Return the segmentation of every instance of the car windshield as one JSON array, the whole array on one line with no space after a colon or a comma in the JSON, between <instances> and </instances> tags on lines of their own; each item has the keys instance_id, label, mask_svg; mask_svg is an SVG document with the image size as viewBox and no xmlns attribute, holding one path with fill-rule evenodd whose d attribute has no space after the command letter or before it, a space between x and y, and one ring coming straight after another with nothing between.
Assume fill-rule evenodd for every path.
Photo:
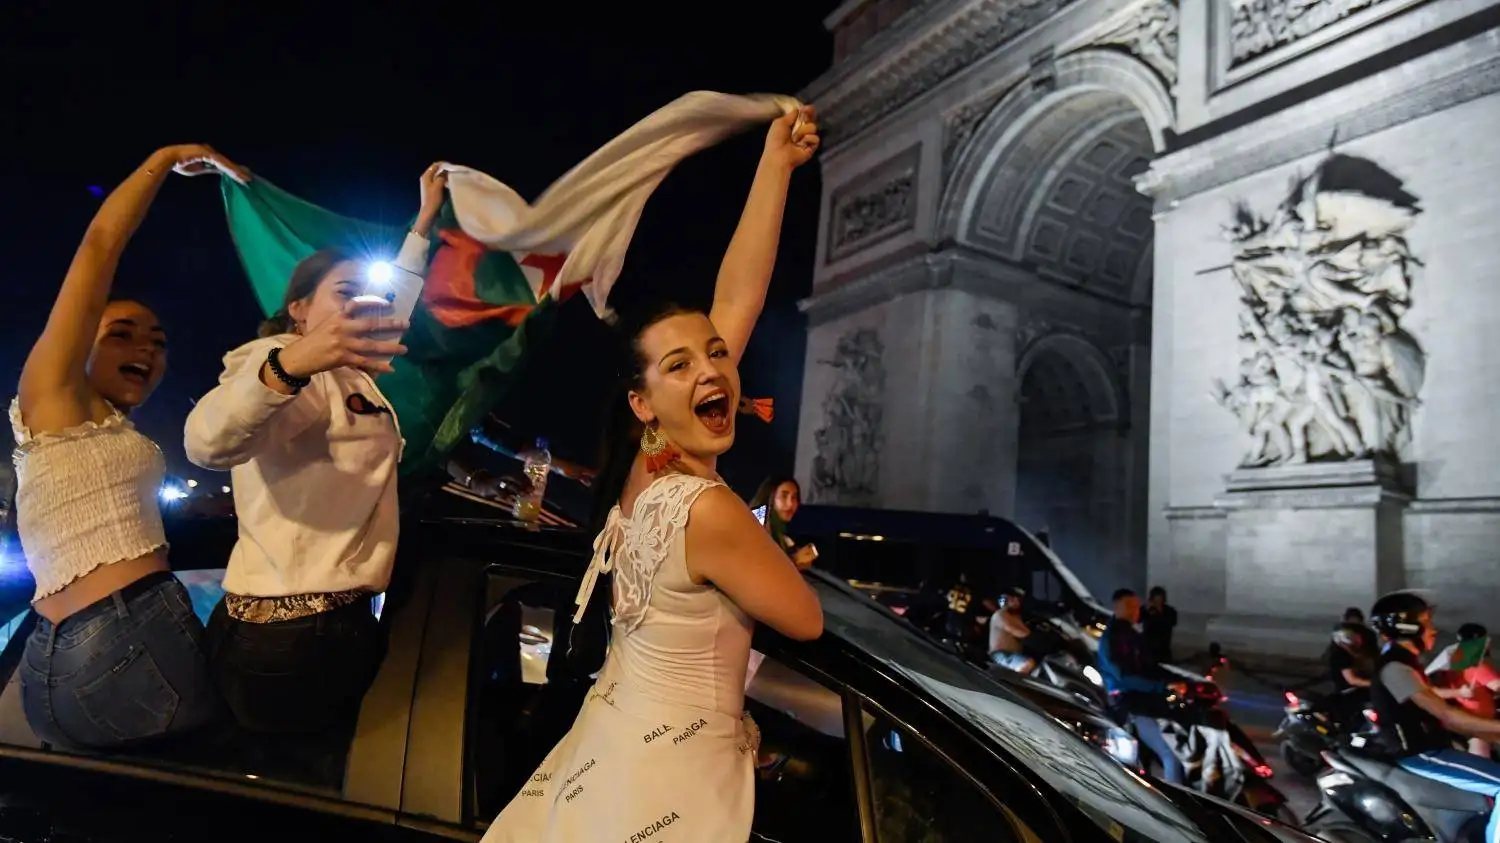
<instances>
[{"instance_id":1,"label":"car windshield","mask_svg":"<svg viewBox=\"0 0 1500 843\"><path fill-rule=\"evenodd\" d=\"M1047 782L1116 840L1162 843L1205 843L1207 839L1192 820L1150 784L1118 764L1047 715L1026 704L994 680L938 646L913 627L841 583L819 578L814 581L823 605L826 630L854 645L915 682L961 718L981 727L1001 748Z\"/></svg>"}]
</instances>

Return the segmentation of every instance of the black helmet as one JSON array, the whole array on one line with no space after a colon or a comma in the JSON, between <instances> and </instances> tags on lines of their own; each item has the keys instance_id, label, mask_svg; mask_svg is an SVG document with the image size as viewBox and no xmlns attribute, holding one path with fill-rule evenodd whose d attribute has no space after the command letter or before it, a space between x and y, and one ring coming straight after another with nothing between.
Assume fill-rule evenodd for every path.
<instances>
[{"instance_id":1,"label":"black helmet","mask_svg":"<svg viewBox=\"0 0 1500 843\"><path fill-rule=\"evenodd\" d=\"M1421 616L1433 610L1433 603L1414 591L1398 591L1383 596L1371 607L1370 624L1383 636L1392 640L1418 640L1425 629Z\"/></svg>"},{"instance_id":2,"label":"black helmet","mask_svg":"<svg viewBox=\"0 0 1500 843\"><path fill-rule=\"evenodd\" d=\"M1488 637L1487 629L1482 625L1475 623L1466 623L1459 627L1457 634L1458 641L1464 642Z\"/></svg>"}]
</instances>

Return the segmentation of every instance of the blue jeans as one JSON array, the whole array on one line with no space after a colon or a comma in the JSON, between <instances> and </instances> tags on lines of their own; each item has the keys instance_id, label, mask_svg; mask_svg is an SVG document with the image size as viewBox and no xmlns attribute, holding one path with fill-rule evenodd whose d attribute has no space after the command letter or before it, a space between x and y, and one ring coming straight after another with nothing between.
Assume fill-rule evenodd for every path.
<instances>
[{"instance_id":1,"label":"blue jeans","mask_svg":"<svg viewBox=\"0 0 1500 843\"><path fill-rule=\"evenodd\" d=\"M1163 769L1162 779L1172 784L1183 785L1185 780L1185 769L1173 748L1164 736L1156 719L1149 716L1131 714L1130 720L1135 729L1138 741L1153 752L1161 762Z\"/></svg>"},{"instance_id":2,"label":"blue jeans","mask_svg":"<svg viewBox=\"0 0 1500 843\"><path fill-rule=\"evenodd\" d=\"M1401 767L1412 773L1468 792L1481 794L1493 798L1500 797L1500 765L1488 759L1454 749L1446 748L1402 759L1398 762ZM1487 825L1485 838L1488 843L1500 843L1500 813L1492 812Z\"/></svg>"},{"instance_id":3,"label":"blue jeans","mask_svg":"<svg viewBox=\"0 0 1500 843\"><path fill-rule=\"evenodd\" d=\"M20 667L23 707L29 724L41 740L58 745L104 749L128 746L154 738L189 732L218 718L223 708L212 687L201 645L203 626L194 613L185 587L168 572L152 574L54 624L41 617L27 641Z\"/></svg>"}]
</instances>

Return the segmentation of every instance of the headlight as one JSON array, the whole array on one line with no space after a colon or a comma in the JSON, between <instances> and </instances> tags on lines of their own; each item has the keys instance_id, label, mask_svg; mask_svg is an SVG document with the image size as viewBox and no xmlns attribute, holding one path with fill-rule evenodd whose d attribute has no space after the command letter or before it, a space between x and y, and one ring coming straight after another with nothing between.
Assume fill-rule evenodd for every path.
<instances>
[{"instance_id":1,"label":"headlight","mask_svg":"<svg viewBox=\"0 0 1500 843\"><path fill-rule=\"evenodd\" d=\"M1082 672L1086 678L1097 686L1102 688L1104 684L1102 680L1102 676L1094 666L1087 665L1082 668Z\"/></svg>"}]
</instances>

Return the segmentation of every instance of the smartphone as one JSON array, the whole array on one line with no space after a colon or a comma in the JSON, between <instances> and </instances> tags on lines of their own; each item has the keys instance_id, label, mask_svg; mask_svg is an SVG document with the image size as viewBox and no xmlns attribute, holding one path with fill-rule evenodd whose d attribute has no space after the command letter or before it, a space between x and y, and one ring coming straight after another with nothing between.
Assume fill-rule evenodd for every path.
<instances>
[{"instance_id":1,"label":"smartphone","mask_svg":"<svg viewBox=\"0 0 1500 843\"><path fill-rule=\"evenodd\" d=\"M365 266L363 292L354 298L359 317L380 317L410 320L422 292L423 278L387 262L377 261ZM371 338L386 341L399 341L402 337L402 331L381 331L370 334ZM376 358L388 363L390 358Z\"/></svg>"},{"instance_id":2,"label":"smartphone","mask_svg":"<svg viewBox=\"0 0 1500 843\"><path fill-rule=\"evenodd\" d=\"M753 510L753 514L763 527L766 523L768 509L768 505L763 505Z\"/></svg>"}]
</instances>

